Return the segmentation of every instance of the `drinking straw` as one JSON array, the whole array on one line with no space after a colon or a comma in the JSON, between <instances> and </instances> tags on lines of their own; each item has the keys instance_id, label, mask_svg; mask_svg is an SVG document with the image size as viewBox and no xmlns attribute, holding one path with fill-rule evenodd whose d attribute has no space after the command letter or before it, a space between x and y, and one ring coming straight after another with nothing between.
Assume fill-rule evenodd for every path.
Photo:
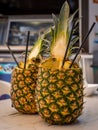
<instances>
[{"instance_id":1,"label":"drinking straw","mask_svg":"<svg viewBox=\"0 0 98 130\"><path fill-rule=\"evenodd\" d=\"M27 38L26 49L25 58L24 69L26 68L27 55L28 51L28 47L30 34L30 31L28 31Z\"/></svg>"},{"instance_id":2,"label":"drinking straw","mask_svg":"<svg viewBox=\"0 0 98 130\"><path fill-rule=\"evenodd\" d=\"M18 67L19 67L19 65L13 53L8 44L6 44L9 50L9 51L11 54L14 60Z\"/></svg>"},{"instance_id":3,"label":"drinking straw","mask_svg":"<svg viewBox=\"0 0 98 130\"><path fill-rule=\"evenodd\" d=\"M66 59L67 54L70 43L72 36L73 30L75 25L75 21L74 19L73 24L70 35L69 39L65 53L62 65L62 68Z\"/></svg>"},{"instance_id":4,"label":"drinking straw","mask_svg":"<svg viewBox=\"0 0 98 130\"><path fill-rule=\"evenodd\" d=\"M74 58L72 62L69 67L70 68L71 68L74 62L78 55L80 51L84 45L88 37L92 30L95 25L95 22L94 22L91 27L87 34L86 35L81 45Z\"/></svg>"}]
</instances>

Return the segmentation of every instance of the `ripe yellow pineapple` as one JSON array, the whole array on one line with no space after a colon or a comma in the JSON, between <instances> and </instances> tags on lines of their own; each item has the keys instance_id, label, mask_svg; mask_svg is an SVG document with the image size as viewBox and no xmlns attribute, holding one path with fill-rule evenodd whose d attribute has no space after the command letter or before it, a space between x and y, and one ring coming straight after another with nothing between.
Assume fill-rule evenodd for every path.
<instances>
[{"instance_id":1,"label":"ripe yellow pineapple","mask_svg":"<svg viewBox=\"0 0 98 130\"><path fill-rule=\"evenodd\" d=\"M11 92L10 92L11 94L12 106L18 110L19 112L24 113L30 113L32 114L37 113L36 105L35 100L35 91L37 78L38 68L40 61L39 55L41 51L43 44L42 46L43 42L43 38L45 37L45 34L44 34L40 37L39 37L32 49L27 58L26 67L25 69L24 67L24 63L22 62L19 63L19 68L18 66L16 67L15 68L12 73L11 82Z\"/></svg>"},{"instance_id":2,"label":"ripe yellow pineapple","mask_svg":"<svg viewBox=\"0 0 98 130\"><path fill-rule=\"evenodd\" d=\"M19 112L24 113L29 113L27 114L31 113L34 114L32 113L37 113L36 105L35 100L35 92L36 84L38 69L39 61L33 59L32 61L32 65L31 63L28 68L24 69L25 68L21 68L15 67L15 68L12 73L11 82L11 98L13 107L15 107Z\"/></svg>"},{"instance_id":3,"label":"ripe yellow pineapple","mask_svg":"<svg viewBox=\"0 0 98 130\"><path fill-rule=\"evenodd\" d=\"M68 41L70 35L69 26L69 22L73 19L73 15L70 19L69 14L69 6L67 2L65 2L62 7L60 13L59 17L57 20L56 16L53 16L55 22L55 26L56 27L52 28L53 39L51 43L51 56L45 60L40 64L40 67L38 73L38 77L37 86L35 90L36 94L36 99L37 109L40 115L44 120L50 124L62 124L74 122L77 118L81 115L83 107L83 82L82 71L78 64L77 63L73 63L72 67L70 69L70 66L72 62L70 59L71 49L72 51L71 45L68 49L68 52L63 66L62 66L65 53L67 47Z\"/></svg>"}]
</instances>

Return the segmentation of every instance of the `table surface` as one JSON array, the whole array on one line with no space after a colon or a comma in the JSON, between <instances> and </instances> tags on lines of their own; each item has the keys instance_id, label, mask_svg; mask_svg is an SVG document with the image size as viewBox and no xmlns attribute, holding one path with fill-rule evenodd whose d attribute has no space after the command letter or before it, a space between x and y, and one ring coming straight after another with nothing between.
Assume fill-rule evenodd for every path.
<instances>
[{"instance_id":1,"label":"table surface","mask_svg":"<svg viewBox=\"0 0 98 130\"><path fill-rule=\"evenodd\" d=\"M37 114L32 115L22 114L18 112L18 111L11 107L11 100L9 99L0 101L0 130L98 130L98 95L94 95L91 97L85 97L84 99L85 103L84 106L83 113L77 120L74 124L68 125L50 125L46 122Z\"/></svg>"}]
</instances>

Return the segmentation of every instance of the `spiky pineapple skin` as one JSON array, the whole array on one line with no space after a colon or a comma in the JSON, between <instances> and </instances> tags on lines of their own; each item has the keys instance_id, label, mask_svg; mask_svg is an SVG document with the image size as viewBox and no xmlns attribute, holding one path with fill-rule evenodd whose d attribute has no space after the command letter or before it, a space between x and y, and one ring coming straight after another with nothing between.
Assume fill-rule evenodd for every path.
<instances>
[{"instance_id":1,"label":"spiky pineapple skin","mask_svg":"<svg viewBox=\"0 0 98 130\"><path fill-rule=\"evenodd\" d=\"M82 70L79 68L71 69L63 70L65 69L57 70L53 70L45 68L39 68L38 77L37 86L35 90L36 94L36 100L37 108L38 112L43 119L50 124L66 124L74 122L81 114L83 109L83 87Z\"/></svg>"},{"instance_id":2,"label":"spiky pineapple skin","mask_svg":"<svg viewBox=\"0 0 98 130\"><path fill-rule=\"evenodd\" d=\"M37 78L38 68L39 63L36 63L35 58L29 65L28 69L22 69L17 67L13 70L11 78L11 89L10 93L11 97L12 105L15 109L22 113L31 114L37 113L36 105L35 100L35 91Z\"/></svg>"}]
</instances>

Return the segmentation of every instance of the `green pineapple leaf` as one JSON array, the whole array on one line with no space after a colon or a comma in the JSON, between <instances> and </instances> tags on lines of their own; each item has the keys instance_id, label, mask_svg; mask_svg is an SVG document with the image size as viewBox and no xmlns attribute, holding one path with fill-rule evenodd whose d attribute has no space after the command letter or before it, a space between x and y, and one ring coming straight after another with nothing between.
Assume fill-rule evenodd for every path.
<instances>
[{"instance_id":1,"label":"green pineapple leaf","mask_svg":"<svg viewBox=\"0 0 98 130\"><path fill-rule=\"evenodd\" d=\"M68 25L68 20L70 12L70 10L67 0L62 6L61 11L60 9L59 19L58 32L59 33L61 33L63 30L66 36L66 32Z\"/></svg>"},{"instance_id":2,"label":"green pineapple leaf","mask_svg":"<svg viewBox=\"0 0 98 130\"><path fill-rule=\"evenodd\" d=\"M46 38L48 34L50 37L50 32L51 32L50 28L43 33L45 34L40 35L37 40L34 44L34 45L31 50L28 56L28 60L32 60L30 59L35 58L40 54L45 53L49 53L48 52L46 47L48 47L50 43L50 41L49 43L47 39ZM48 44L48 45L47 46L47 44Z\"/></svg>"},{"instance_id":3,"label":"green pineapple leaf","mask_svg":"<svg viewBox=\"0 0 98 130\"><path fill-rule=\"evenodd\" d=\"M63 5L60 11L59 17L57 18L53 13L52 17L53 16L54 23L54 27L52 31L52 39L50 51L52 56L54 57L61 62L63 59L65 52L69 37L68 26L68 20L70 11L69 6L67 2L67 0Z\"/></svg>"},{"instance_id":4,"label":"green pineapple leaf","mask_svg":"<svg viewBox=\"0 0 98 130\"><path fill-rule=\"evenodd\" d=\"M31 60L32 58L36 58L40 52L42 47L42 42L43 38L41 37L39 37L35 43L32 49L31 50L31 51L28 56L28 60Z\"/></svg>"}]
</instances>

